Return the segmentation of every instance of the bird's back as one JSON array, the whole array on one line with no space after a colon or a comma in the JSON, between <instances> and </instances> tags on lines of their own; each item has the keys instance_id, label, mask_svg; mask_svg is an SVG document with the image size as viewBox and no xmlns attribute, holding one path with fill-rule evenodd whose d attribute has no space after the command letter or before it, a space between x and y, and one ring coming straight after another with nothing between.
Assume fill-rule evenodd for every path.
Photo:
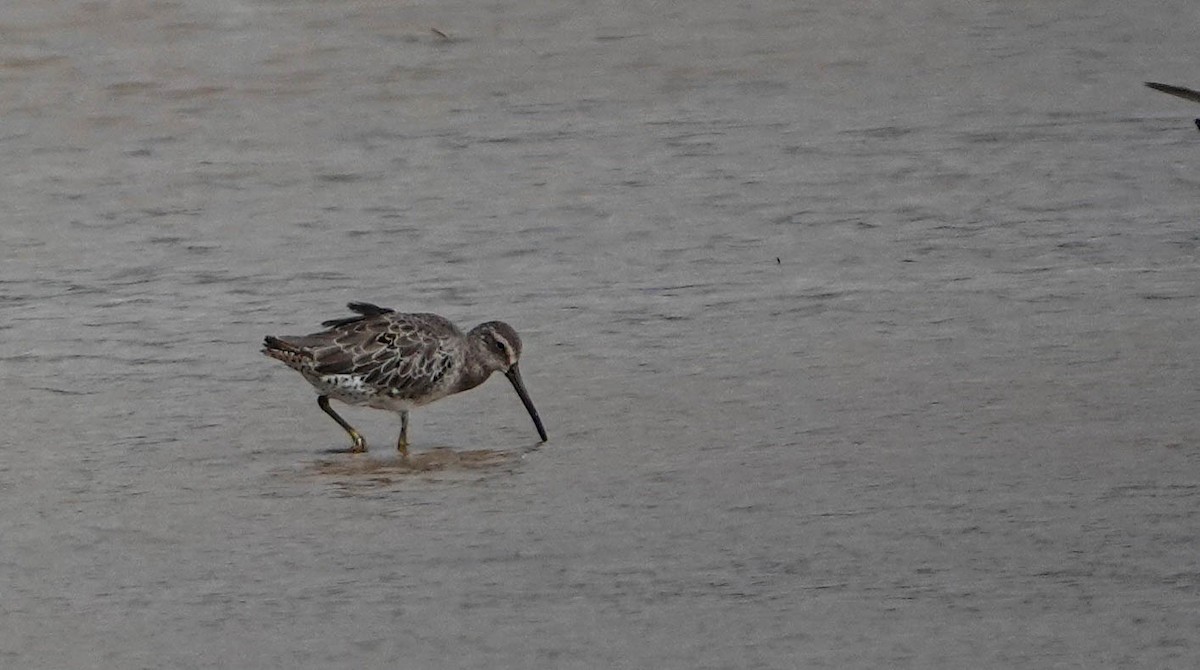
<instances>
[{"instance_id":1,"label":"bird's back","mask_svg":"<svg viewBox=\"0 0 1200 670\"><path fill-rule=\"evenodd\" d=\"M447 394L455 367L460 365L465 344L462 332L452 323L438 314L402 313L364 303L351 303L350 307L358 316L326 321L327 330L303 336L267 337L264 344L264 353L299 371L321 392L353 404L366 404L383 407L426 404Z\"/></svg>"}]
</instances>

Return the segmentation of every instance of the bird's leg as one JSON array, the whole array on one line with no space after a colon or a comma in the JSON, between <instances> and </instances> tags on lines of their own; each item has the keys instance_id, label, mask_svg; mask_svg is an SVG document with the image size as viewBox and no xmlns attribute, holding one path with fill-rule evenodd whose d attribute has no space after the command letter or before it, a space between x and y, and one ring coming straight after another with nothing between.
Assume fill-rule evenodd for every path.
<instances>
[{"instance_id":1,"label":"bird's leg","mask_svg":"<svg viewBox=\"0 0 1200 670\"><path fill-rule=\"evenodd\" d=\"M358 453L367 451L366 443L362 435L332 409L329 404L329 397L321 394L318 398L318 403L321 409L340 425L348 434L352 441L351 452Z\"/></svg>"},{"instance_id":2,"label":"bird's leg","mask_svg":"<svg viewBox=\"0 0 1200 670\"><path fill-rule=\"evenodd\" d=\"M408 455L408 440L407 435L409 419L409 410L400 410L401 422L401 432L397 444L397 448L402 458L407 459Z\"/></svg>"}]
</instances>

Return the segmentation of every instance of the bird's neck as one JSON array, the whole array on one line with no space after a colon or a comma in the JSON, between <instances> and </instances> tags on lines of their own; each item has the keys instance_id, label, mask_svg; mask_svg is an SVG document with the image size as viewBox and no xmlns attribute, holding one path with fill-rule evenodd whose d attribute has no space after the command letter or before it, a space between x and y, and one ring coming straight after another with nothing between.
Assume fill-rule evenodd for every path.
<instances>
[{"instance_id":1,"label":"bird's neck","mask_svg":"<svg viewBox=\"0 0 1200 670\"><path fill-rule=\"evenodd\" d=\"M454 393L465 391L476 387L486 381L495 370L486 364L486 355L482 350L483 344L471 339L467 345L473 349L465 356L463 367L455 384Z\"/></svg>"}]
</instances>

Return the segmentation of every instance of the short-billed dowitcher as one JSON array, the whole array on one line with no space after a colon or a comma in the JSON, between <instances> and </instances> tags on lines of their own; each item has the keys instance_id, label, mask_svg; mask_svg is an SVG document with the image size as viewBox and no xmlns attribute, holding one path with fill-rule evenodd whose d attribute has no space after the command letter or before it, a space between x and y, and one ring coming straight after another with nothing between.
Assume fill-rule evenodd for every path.
<instances>
[{"instance_id":1,"label":"short-billed dowitcher","mask_svg":"<svg viewBox=\"0 0 1200 670\"><path fill-rule=\"evenodd\" d=\"M324 321L325 331L305 336L265 337L263 353L300 372L319 391L318 405L350 435L353 452L367 451L363 436L330 407L329 399L398 412L402 420L397 447L401 455L407 457L408 410L481 385L493 372L500 371L509 379L532 419L541 441L548 439L539 416L523 384L518 365L522 344L516 332L508 324L498 321L482 323L465 334L448 320L435 314L406 314L367 303L351 302L347 307L359 316Z\"/></svg>"}]
</instances>

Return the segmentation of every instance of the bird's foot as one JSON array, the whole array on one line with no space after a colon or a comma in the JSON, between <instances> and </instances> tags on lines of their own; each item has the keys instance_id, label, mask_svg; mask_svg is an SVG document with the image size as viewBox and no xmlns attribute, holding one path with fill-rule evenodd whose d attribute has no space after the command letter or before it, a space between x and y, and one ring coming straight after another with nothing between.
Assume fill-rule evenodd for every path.
<instances>
[{"instance_id":1,"label":"bird's foot","mask_svg":"<svg viewBox=\"0 0 1200 670\"><path fill-rule=\"evenodd\" d=\"M356 432L352 432L350 435L352 441L352 445L349 451L352 453L365 453L367 450L367 446L364 438Z\"/></svg>"}]
</instances>

